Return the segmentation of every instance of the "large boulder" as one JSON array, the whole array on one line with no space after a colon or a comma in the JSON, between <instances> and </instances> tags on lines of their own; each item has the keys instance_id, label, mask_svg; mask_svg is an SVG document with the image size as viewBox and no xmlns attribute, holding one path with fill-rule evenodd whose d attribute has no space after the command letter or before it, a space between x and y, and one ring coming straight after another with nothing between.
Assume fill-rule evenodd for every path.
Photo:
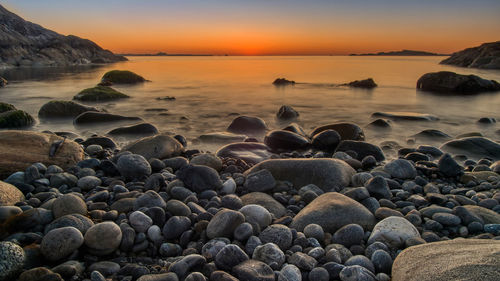
<instances>
[{"instance_id":1,"label":"large boulder","mask_svg":"<svg viewBox=\"0 0 500 281\"><path fill-rule=\"evenodd\" d=\"M6 103L0 102L0 128L18 128L27 127L32 125L36 122L31 115L25 111L16 109L13 105Z\"/></svg>"},{"instance_id":2,"label":"large boulder","mask_svg":"<svg viewBox=\"0 0 500 281\"><path fill-rule=\"evenodd\" d=\"M231 123L226 130L231 133L242 134L257 135L264 134L268 128L266 122L260 118L249 116L237 116Z\"/></svg>"},{"instance_id":3,"label":"large boulder","mask_svg":"<svg viewBox=\"0 0 500 281\"><path fill-rule=\"evenodd\" d=\"M8 183L1 181L0 182L0 206L12 206L16 203L24 200L24 196L22 192L14 186Z\"/></svg>"},{"instance_id":4,"label":"large boulder","mask_svg":"<svg viewBox=\"0 0 500 281\"><path fill-rule=\"evenodd\" d=\"M77 116L73 121L75 125L92 125L100 123L116 122L121 121L142 121L142 119L138 117L131 117L100 112L87 111Z\"/></svg>"},{"instance_id":5,"label":"large boulder","mask_svg":"<svg viewBox=\"0 0 500 281\"><path fill-rule=\"evenodd\" d=\"M356 152L357 156L356 158L360 160L370 155L374 157L377 161L381 161L385 160L385 156L380 147L374 145L367 142L360 141L346 140L342 140L336 149L336 151L346 152L347 151L352 151Z\"/></svg>"},{"instance_id":6,"label":"large boulder","mask_svg":"<svg viewBox=\"0 0 500 281\"><path fill-rule=\"evenodd\" d=\"M365 137L363 130L358 125L351 123L333 123L335 124L330 124L318 127L314 129L310 135L311 137L319 133L330 129L336 131L340 136L342 140L347 140L364 141Z\"/></svg>"},{"instance_id":7,"label":"large boulder","mask_svg":"<svg viewBox=\"0 0 500 281\"><path fill-rule=\"evenodd\" d=\"M170 158L179 155L184 149L181 143L172 137L164 134L160 134L155 136L147 137L141 139L133 142L124 147L122 150L132 152L132 153L141 155L147 159L155 158L160 159Z\"/></svg>"},{"instance_id":8,"label":"large boulder","mask_svg":"<svg viewBox=\"0 0 500 281\"><path fill-rule=\"evenodd\" d=\"M437 281L460 280L499 280L500 274L500 241L488 239L456 239L454 240L437 242L419 245L408 248L401 252L396 258L392 267L392 281Z\"/></svg>"},{"instance_id":9,"label":"large boulder","mask_svg":"<svg viewBox=\"0 0 500 281\"><path fill-rule=\"evenodd\" d=\"M318 224L327 232L334 233L343 226L350 224L357 224L361 226L366 230L371 230L375 224L375 218L373 214L360 203L346 196L336 192L328 192L316 198L298 213L294 218L290 226L300 231L303 231L304 227L310 224Z\"/></svg>"},{"instance_id":10,"label":"large boulder","mask_svg":"<svg viewBox=\"0 0 500 281\"><path fill-rule=\"evenodd\" d=\"M485 157L491 158L495 160L500 160L500 144L483 137L469 137L461 139L453 140L447 142L440 147L441 150L454 154L461 154L465 155L470 158L479 159Z\"/></svg>"},{"instance_id":11,"label":"large boulder","mask_svg":"<svg viewBox=\"0 0 500 281\"><path fill-rule=\"evenodd\" d=\"M107 101L121 99L125 98L129 98L129 96L118 91L110 87L106 86L96 86L92 88L88 88L83 90L73 97L73 99L83 101L89 101L94 102Z\"/></svg>"},{"instance_id":12,"label":"large boulder","mask_svg":"<svg viewBox=\"0 0 500 281\"><path fill-rule=\"evenodd\" d=\"M271 158L275 154L271 152L271 149L266 145L261 143L247 142L239 142L226 145L220 148L216 153L217 156L223 158L233 158L240 159L244 161L249 164L255 164Z\"/></svg>"},{"instance_id":13,"label":"large boulder","mask_svg":"<svg viewBox=\"0 0 500 281\"><path fill-rule=\"evenodd\" d=\"M133 84L146 82L147 80L141 76L133 72L125 70L111 70L104 74L102 78L102 82L107 83L105 82L110 82L114 84Z\"/></svg>"},{"instance_id":14,"label":"large boulder","mask_svg":"<svg viewBox=\"0 0 500 281\"><path fill-rule=\"evenodd\" d=\"M349 166L346 162L335 159L277 159L262 161L245 172L246 175L265 169L271 173L276 180L291 182L297 189L312 183L319 187L325 191L337 191L349 185L351 177L355 174L355 170Z\"/></svg>"},{"instance_id":15,"label":"large boulder","mask_svg":"<svg viewBox=\"0 0 500 281\"><path fill-rule=\"evenodd\" d=\"M46 165L56 165L65 169L73 166L84 158L84 154L83 150L79 144L73 141L51 134L40 133L29 131L19 131L13 130L11 131L4 131L0 132L0 168L0 177L6 177L11 174L18 171L23 171L32 164L40 161Z\"/></svg>"},{"instance_id":16,"label":"large boulder","mask_svg":"<svg viewBox=\"0 0 500 281\"><path fill-rule=\"evenodd\" d=\"M55 101L50 101L46 103L39 109L38 116L41 118L73 118L85 112L90 111L99 111L97 108L80 104L72 101L68 101L54 100Z\"/></svg>"},{"instance_id":17,"label":"large boulder","mask_svg":"<svg viewBox=\"0 0 500 281\"><path fill-rule=\"evenodd\" d=\"M425 91L436 92L446 94L473 94L481 92L500 91L500 85L497 81L484 79L475 75L464 75L446 71L442 71L440 72L428 73L419 78L417 82L417 89Z\"/></svg>"},{"instance_id":18,"label":"large boulder","mask_svg":"<svg viewBox=\"0 0 500 281\"><path fill-rule=\"evenodd\" d=\"M372 117L377 118L387 118L396 121L435 121L440 119L434 115L422 113L408 112L376 112L372 114Z\"/></svg>"},{"instance_id":19,"label":"large boulder","mask_svg":"<svg viewBox=\"0 0 500 281\"><path fill-rule=\"evenodd\" d=\"M492 69L500 69L500 41L495 42L485 43L477 47L469 48L463 50L458 52L453 53L450 57L440 62L440 64L456 65L457 66L473 68Z\"/></svg>"}]
</instances>

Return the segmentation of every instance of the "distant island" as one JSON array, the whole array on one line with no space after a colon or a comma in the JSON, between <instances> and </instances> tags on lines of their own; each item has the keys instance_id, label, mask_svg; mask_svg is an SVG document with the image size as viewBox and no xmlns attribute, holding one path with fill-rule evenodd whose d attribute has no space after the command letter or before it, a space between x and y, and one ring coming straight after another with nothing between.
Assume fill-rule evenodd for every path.
<instances>
[{"instance_id":1,"label":"distant island","mask_svg":"<svg viewBox=\"0 0 500 281\"><path fill-rule=\"evenodd\" d=\"M350 56L449 56L449 54L441 54L429 52L422 51L408 50L403 50L399 51L381 52L376 53L356 54L350 54Z\"/></svg>"},{"instance_id":2,"label":"distant island","mask_svg":"<svg viewBox=\"0 0 500 281\"><path fill-rule=\"evenodd\" d=\"M123 54L119 54L122 56L214 56L210 54L170 54L163 52L159 52L155 54L143 54L139 53L139 54L133 53Z\"/></svg>"}]
</instances>

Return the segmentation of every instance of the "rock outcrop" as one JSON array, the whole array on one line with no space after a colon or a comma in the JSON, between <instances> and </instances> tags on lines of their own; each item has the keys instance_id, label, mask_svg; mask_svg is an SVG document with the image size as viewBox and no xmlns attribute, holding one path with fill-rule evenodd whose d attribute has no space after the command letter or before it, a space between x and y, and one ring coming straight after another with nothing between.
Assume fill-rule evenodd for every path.
<instances>
[{"instance_id":1,"label":"rock outcrop","mask_svg":"<svg viewBox=\"0 0 500 281\"><path fill-rule=\"evenodd\" d=\"M439 71L441 72L428 73L421 76L417 82L417 89L425 91L436 92L446 94L472 94L484 92L500 91L500 85L497 81L484 79L475 75L464 75L446 71Z\"/></svg>"},{"instance_id":2,"label":"rock outcrop","mask_svg":"<svg viewBox=\"0 0 500 281\"><path fill-rule=\"evenodd\" d=\"M485 43L477 47L470 48L454 53L448 58L440 62L440 64L445 64L458 66L465 67L475 68L490 69L500 69L500 41L496 41L498 42Z\"/></svg>"},{"instance_id":3,"label":"rock outcrop","mask_svg":"<svg viewBox=\"0 0 500 281\"><path fill-rule=\"evenodd\" d=\"M96 63L109 63L128 60L124 57L115 55L110 51L103 49L93 42L89 40L84 39L71 35L65 36L28 21L9 11L0 5L0 68L5 68L21 66L57 66L80 65Z\"/></svg>"}]
</instances>

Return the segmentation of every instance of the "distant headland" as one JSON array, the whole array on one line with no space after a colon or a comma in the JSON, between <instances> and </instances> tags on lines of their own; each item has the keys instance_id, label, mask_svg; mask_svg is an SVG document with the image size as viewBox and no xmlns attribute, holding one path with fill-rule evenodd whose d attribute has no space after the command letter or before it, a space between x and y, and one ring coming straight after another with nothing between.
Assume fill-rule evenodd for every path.
<instances>
[{"instance_id":1,"label":"distant headland","mask_svg":"<svg viewBox=\"0 0 500 281\"><path fill-rule=\"evenodd\" d=\"M402 50L400 51L381 52L375 53L355 54L350 54L350 56L449 56L449 54L441 54L423 51L409 50Z\"/></svg>"},{"instance_id":2,"label":"distant headland","mask_svg":"<svg viewBox=\"0 0 500 281\"><path fill-rule=\"evenodd\" d=\"M171 54L163 52L159 52L154 54L142 53L131 53L119 54L122 56L214 56L211 54Z\"/></svg>"}]
</instances>

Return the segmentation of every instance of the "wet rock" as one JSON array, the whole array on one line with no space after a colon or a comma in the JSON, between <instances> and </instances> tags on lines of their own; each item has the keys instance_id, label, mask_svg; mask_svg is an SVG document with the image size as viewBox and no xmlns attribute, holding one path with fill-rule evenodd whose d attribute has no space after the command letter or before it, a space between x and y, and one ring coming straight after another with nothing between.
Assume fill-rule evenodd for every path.
<instances>
[{"instance_id":1,"label":"wet rock","mask_svg":"<svg viewBox=\"0 0 500 281\"><path fill-rule=\"evenodd\" d=\"M492 141L486 138L480 137L468 137L465 138L454 140L447 142L440 147L441 150L451 153L456 154L462 154L474 159L480 159L486 157L495 160L500 160L500 144Z\"/></svg>"},{"instance_id":2,"label":"wet rock","mask_svg":"<svg viewBox=\"0 0 500 281\"><path fill-rule=\"evenodd\" d=\"M428 129L420 132L412 136L413 137L417 139L430 140L439 141L443 141L450 140L452 137L445 133L441 131L433 129Z\"/></svg>"},{"instance_id":3,"label":"wet rock","mask_svg":"<svg viewBox=\"0 0 500 281\"><path fill-rule=\"evenodd\" d=\"M107 83L105 82L110 82L113 84L133 84L140 83L148 81L147 80L141 76L133 72L125 70L112 70L105 73L102 78L101 81Z\"/></svg>"},{"instance_id":4,"label":"wet rock","mask_svg":"<svg viewBox=\"0 0 500 281\"><path fill-rule=\"evenodd\" d=\"M50 101L44 104L39 110L38 115L41 118L73 118L85 112L90 111L99 111L97 108L84 105L71 101L66 101L57 100L53 101Z\"/></svg>"},{"instance_id":5,"label":"wet rock","mask_svg":"<svg viewBox=\"0 0 500 281\"><path fill-rule=\"evenodd\" d=\"M283 120L293 119L298 117L299 115L299 114L293 107L286 105L282 105L276 115L278 119Z\"/></svg>"},{"instance_id":6,"label":"wet rock","mask_svg":"<svg viewBox=\"0 0 500 281\"><path fill-rule=\"evenodd\" d=\"M216 153L217 156L223 158L233 158L240 159L244 161L249 164L255 164L261 162L270 158L275 155L267 145L260 143L256 143L243 142L239 143L234 143L226 145L219 149Z\"/></svg>"},{"instance_id":7,"label":"wet rock","mask_svg":"<svg viewBox=\"0 0 500 281\"><path fill-rule=\"evenodd\" d=\"M72 253L79 248L84 242L84 238L81 232L77 229L73 227L62 227L50 231L43 237L42 242L40 246L41 251L44 257L51 261L57 261L62 259L66 257Z\"/></svg>"},{"instance_id":8,"label":"wet rock","mask_svg":"<svg viewBox=\"0 0 500 281\"><path fill-rule=\"evenodd\" d=\"M247 137L246 135L242 134L234 134L226 132L217 132L215 133L209 133L201 135L198 138L201 142L206 143L228 143L243 142Z\"/></svg>"},{"instance_id":9,"label":"wet rock","mask_svg":"<svg viewBox=\"0 0 500 281\"><path fill-rule=\"evenodd\" d=\"M263 134L268 128L266 122L260 118L249 116L238 116L230 124L227 129L228 132L239 134Z\"/></svg>"},{"instance_id":10,"label":"wet rock","mask_svg":"<svg viewBox=\"0 0 500 281\"><path fill-rule=\"evenodd\" d=\"M317 149L330 152L335 150L339 144L341 140L341 136L334 130L328 129L317 134L312 137L312 146Z\"/></svg>"},{"instance_id":11,"label":"wet rock","mask_svg":"<svg viewBox=\"0 0 500 281\"><path fill-rule=\"evenodd\" d=\"M121 121L142 121L142 119L138 117L132 117L113 114L108 113L100 112L87 111L77 116L73 121L75 125L91 125L101 123L105 123Z\"/></svg>"},{"instance_id":12,"label":"wet rock","mask_svg":"<svg viewBox=\"0 0 500 281\"><path fill-rule=\"evenodd\" d=\"M293 85L295 84L295 81L289 80L288 80L285 78L278 78L274 80L272 84L276 86L280 86Z\"/></svg>"},{"instance_id":13,"label":"wet rock","mask_svg":"<svg viewBox=\"0 0 500 281\"><path fill-rule=\"evenodd\" d=\"M264 139L264 143L269 147L274 150L294 150L306 148L309 144L309 140L302 136L289 131L281 130L273 130L266 135Z\"/></svg>"},{"instance_id":14,"label":"wet rock","mask_svg":"<svg viewBox=\"0 0 500 281\"><path fill-rule=\"evenodd\" d=\"M377 146L366 142L360 141L343 140L338 146L336 150L337 152L342 151L340 152L352 151L356 152L358 160L361 160L367 156L371 155L374 156L377 161L381 161L385 160L385 156L381 149Z\"/></svg>"},{"instance_id":15,"label":"wet rock","mask_svg":"<svg viewBox=\"0 0 500 281\"><path fill-rule=\"evenodd\" d=\"M107 135L116 136L150 136L158 134L158 129L153 125L149 123L141 123L139 124L116 128L108 132Z\"/></svg>"},{"instance_id":16,"label":"wet rock","mask_svg":"<svg viewBox=\"0 0 500 281\"><path fill-rule=\"evenodd\" d=\"M315 128L311 134L311 136L315 136L319 133L329 129L336 131L341 137L341 140L345 140L364 141L365 137L363 130L357 125L352 123L333 123L335 124L330 124L322 126Z\"/></svg>"}]
</instances>

